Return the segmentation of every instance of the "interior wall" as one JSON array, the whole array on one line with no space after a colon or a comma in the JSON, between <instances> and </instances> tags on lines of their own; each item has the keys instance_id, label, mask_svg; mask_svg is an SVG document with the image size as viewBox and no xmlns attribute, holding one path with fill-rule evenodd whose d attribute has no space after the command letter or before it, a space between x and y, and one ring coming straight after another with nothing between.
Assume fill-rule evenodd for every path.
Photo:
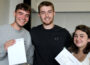
<instances>
[{"instance_id":1,"label":"interior wall","mask_svg":"<svg viewBox=\"0 0 90 65\"><path fill-rule=\"evenodd\" d=\"M71 13L67 13L63 12L64 13L56 13L54 20L54 22L55 24L65 28L71 33L73 32L76 26L80 24L84 24L88 26L90 26L90 13L88 12L84 13L86 12L82 13L74 13L76 12ZM32 13L31 26L32 27L36 26L40 24L41 24L40 18L39 17L37 13Z\"/></svg>"},{"instance_id":2,"label":"interior wall","mask_svg":"<svg viewBox=\"0 0 90 65\"><path fill-rule=\"evenodd\" d=\"M88 12L89 11L90 13L90 0L46 0L47 1L49 1L53 3L55 8L55 11L58 12ZM37 12L38 12L38 5L43 1L45 1L45 0L32 0L32 9Z\"/></svg>"},{"instance_id":3,"label":"interior wall","mask_svg":"<svg viewBox=\"0 0 90 65\"><path fill-rule=\"evenodd\" d=\"M8 23L9 19L9 12L8 14L9 11L9 7L10 9L9 4L9 0L0 0L0 25L2 25Z\"/></svg>"},{"instance_id":4,"label":"interior wall","mask_svg":"<svg viewBox=\"0 0 90 65\"><path fill-rule=\"evenodd\" d=\"M11 23L13 23L14 19L14 15L13 15L15 8L18 3L22 3L24 1L22 0L0 0L0 25Z\"/></svg>"},{"instance_id":5,"label":"interior wall","mask_svg":"<svg viewBox=\"0 0 90 65\"><path fill-rule=\"evenodd\" d=\"M23 3L23 0L10 0L10 4L8 5L10 5L9 14L9 24L13 23L14 21L14 14L13 14L15 10L17 4L19 3Z\"/></svg>"}]
</instances>

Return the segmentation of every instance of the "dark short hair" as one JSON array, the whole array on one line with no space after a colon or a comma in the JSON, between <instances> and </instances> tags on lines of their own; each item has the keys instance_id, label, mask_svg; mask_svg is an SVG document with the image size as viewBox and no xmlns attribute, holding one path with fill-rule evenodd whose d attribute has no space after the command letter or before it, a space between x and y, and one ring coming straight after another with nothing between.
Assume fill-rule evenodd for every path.
<instances>
[{"instance_id":1,"label":"dark short hair","mask_svg":"<svg viewBox=\"0 0 90 65\"><path fill-rule=\"evenodd\" d=\"M84 25L78 25L78 27L77 25L74 33L73 34L73 38L72 36L73 43L70 49L71 53L72 52L78 53L79 49L78 48L74 43L74 36L76 31L79 30L80 30L86 33L89 39L90 37L90 28L88 26ZM84 48L83 53L86 54L89 52L90 52L90 42L88 42L86 47Z\"/></svg>"},{"instance_id":2,"label":"dark short hair","mask_svg":"<svg viewBox=\"0 0 90 65\"><path fill-rule=\"evenodd\" d=\"M48 1L44 1L40 3L38 7L38 11L40 14L40 8L43 6L51 6L54 12L54 7L53 3L52 3Z\"/></svg>"},{"instance_id":3,"label":"dark short hair","mask_svg":"<svg viewBox=\"0 0 90 65\"><path fill-rule=\"evenodd\" d=\"M29 11L29 13L31 9L29 5L24 3L20 3L16 5L16 7L15 11L17 11L19 9L26 10L24 11Z\"/></svg>"}]
</instances>

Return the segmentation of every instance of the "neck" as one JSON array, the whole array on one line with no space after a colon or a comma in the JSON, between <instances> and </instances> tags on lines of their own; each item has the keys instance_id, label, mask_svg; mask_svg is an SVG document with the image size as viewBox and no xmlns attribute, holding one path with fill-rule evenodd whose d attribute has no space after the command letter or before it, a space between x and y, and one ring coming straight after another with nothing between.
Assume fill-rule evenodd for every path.
<instances>
[{"instance_id":1,"label":"neck","mask_svg":"<svg viewBox=\"0 0 90 65\"><path fill-rule=\"evenodd\" d=\"M54 24L46 25L43 24L43 27L46 29L52 29L54 26Z\"/></svg>"},{"instance_id":2,"label":"neck","mask_svg":"<svg viewBox=\"0 0 90 65\"><path fill-rule=\"evenodd\" d=\"M11 24L12 27L17 30L21 30L21 26L20 28L15 22Z\"/></svg>"},{"instance_id":3,"label":"neck","mask_svg":"<svg viewBox=\"0 0 90 65\"><path fill-rule=\"evenodd\" d=\"M79 48L79 53L83 53L83 49L85 48Z\"/></svg>"}]
</instances>

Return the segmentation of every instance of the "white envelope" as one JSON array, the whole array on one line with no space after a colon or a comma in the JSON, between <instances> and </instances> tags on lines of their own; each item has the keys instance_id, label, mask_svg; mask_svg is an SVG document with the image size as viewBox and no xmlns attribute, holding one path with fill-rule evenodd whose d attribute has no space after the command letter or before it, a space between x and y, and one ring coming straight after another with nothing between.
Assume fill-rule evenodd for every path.
<instances>
[{"instance_id":1,"label":"white envelope","mask_svg":"<svg viewBox=\"0 0 90 65\"><path fill-rule=\"evenodd\" d=\"M61 65L81 65L81 63L68 51L65 47L55 58L56 61Z\"/></svg>"},{"instance_id":2,"label":"white envelope","mask_svg":"<svg viewBox=\"0 0 90 65\"><path fill-rule=\"evenodd\" d=\"M25 63L27 62L26 57L25 48L24 43L24 39L22 38L18 39L16 39L16 43L8 48L8 55L9 65L14 65L18 64Z\"/></svg>"}]
</instances>

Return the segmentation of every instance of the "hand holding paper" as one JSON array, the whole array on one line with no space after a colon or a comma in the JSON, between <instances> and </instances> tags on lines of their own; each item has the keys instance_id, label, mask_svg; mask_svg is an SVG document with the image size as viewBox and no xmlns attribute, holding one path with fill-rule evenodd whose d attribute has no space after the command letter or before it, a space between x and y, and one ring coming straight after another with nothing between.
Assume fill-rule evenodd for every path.
<instances>
[{"instance_id":1,"label":"hand holding paper","mask_svg":"<svg viewBox=\"0 0 90 65\"><path fill-rule=\"evenodd\" d=\"M81 63L68 51L65 47L55 58L56 61L61 65L81 65Z\"/></svg>"},{"instance_id":2,"label":"hand holding paper","mask_svg":"<svg viewBox=\"0 0 90 65\"><path fill-rule=\"evenodd\" d=\"M13 65L17 64L26 63L27 62L26 57L25 49L24 44L24 39L22 38L20 39L16 39L16 43L8 48L8 53L9 65Z\"/></svg>"}]
</instances>

